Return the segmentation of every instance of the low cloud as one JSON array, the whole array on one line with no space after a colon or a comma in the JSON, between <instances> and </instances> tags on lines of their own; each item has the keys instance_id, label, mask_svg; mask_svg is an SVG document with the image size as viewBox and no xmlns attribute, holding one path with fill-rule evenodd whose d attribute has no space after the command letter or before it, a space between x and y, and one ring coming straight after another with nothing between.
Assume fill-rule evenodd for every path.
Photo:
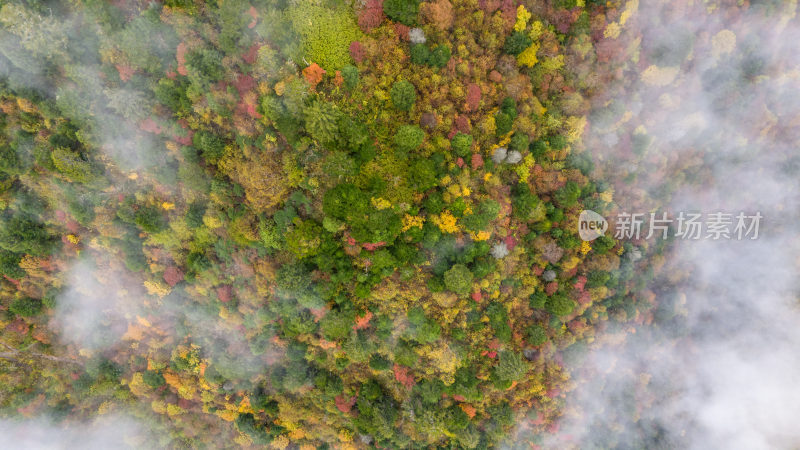
<instances>
[{"instance_id":1,"label":"low cloud","mask_svg":"<svg viewBox=\"0 0 800 450\"><path fill-rule=\"evenodd\" d=\"M766 18L760 10L744 11L724 6L709 14L684 5L655 2L641 7L629 32L642 36L642 55L657 68L642 71L640 79L609 97L636 118L616 131L598 125L598 107L594 125L586 139L596 158L611 162L610 181L623 188L617 199L629 213L636 203L661 211L740 212L763 214L758 240L675 241L660 276L649 287L657 296L653 324L640 326L621 342L610 334L603 335L584 359L571 365L576 390L570 394L558 434L545 440L545 448L714 448L741 449L798 448L800 441L795 421L800 415L800 387L795 379L800 370L800 314L797 303L797 285L800 190L794 162L798 143L796 125L800 117L798 57L790 48L800 37L800 30L778 12ZM653 142L640 148L640 157L619 149L637 134L646 134ZM684 52L670 73L654 61L657 51L661 56Z\"/></svg>"}]
</instances>

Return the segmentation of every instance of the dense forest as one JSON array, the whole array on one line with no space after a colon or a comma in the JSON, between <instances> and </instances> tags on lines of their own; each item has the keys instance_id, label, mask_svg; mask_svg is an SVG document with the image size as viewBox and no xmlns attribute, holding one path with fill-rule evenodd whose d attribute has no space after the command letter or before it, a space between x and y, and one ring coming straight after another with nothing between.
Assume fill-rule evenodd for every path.
<instances>
[{"instance_id":1,"label":"dense forest","mask_svg":"<svg viewBox=\"0 0 800 450\"><path fill-rule=\"evenodd\" d=\"M641 38L643 28L668 29L670 14L716 14L709 2L653 2L650 23L638 17L639 1L551 0L163 0L2 1L0 21L0 417L10 420L45 419L55 428L79 427L100 417L124 415L142 426L124 438L134 448L465 448L569 446L552 442L576 384L573 369L594 345L623 340L640 328L676 321L683 306L680 296L661 294L682 275L664 272L670 241L613 239L613 231L589 243L580 239L576 225L580 211L589 209L607 217L639 207L645 213L667 203L680 184L703 183L702 149L693 148L679 159L657 151L654 116L614 100L634 83L645 83L655 96L678 78L678 69L732 53L737 41L754 46L735 25L745 10L766 16L783 15L783 2L722 2L727 15L703 35L676 28L660 43ZM721 109L746 84L767 75L764 61L745 50L706 71L707 82L722 86ZM659 183L642 190L631 164ZM775 100L767 95L749 101L754 115Z\"/></svg>"}]
</instances>

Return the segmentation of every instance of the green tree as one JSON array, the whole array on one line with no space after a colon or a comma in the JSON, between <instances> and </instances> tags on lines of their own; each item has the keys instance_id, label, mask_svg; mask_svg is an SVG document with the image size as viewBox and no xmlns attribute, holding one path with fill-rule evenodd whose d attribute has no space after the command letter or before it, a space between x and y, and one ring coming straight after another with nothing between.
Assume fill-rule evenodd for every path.
<instances>
[{"instance_id":1,"label":"green tree","mask_svg":"<svg viewBox=\"0 0 800 450\"><path fill-rule=\"evenodd\" d=\"M567 315L573 312L574 308L576 307L576 303L571 299L565 295L561 294L555 294L547 299L545 305L545 309L552 314L559 317Z\"/></svg>"},{"instance_id":2,"label":"green tree","mask_svg":"<svg viewBox=\"0 0 800 450\"><path fill-rule=\"evenodd\" d=\"M405 80L394 82L390 92L390 96L393 104L398 110L404 111L408 111L413 107L416 100L416 91L413 85L409 82Z\"/></svg>"},{"instance_id":3,"label":"green tree","mask_svg":"<svg viewBox=\"0 0 800 450\"><path fill-rule=\"evenodd\" d=\"M523 32L515 31L510 36L506 38L503 49L507 53L513 55L518 55L532 44L532 41L528 35Z\"/></svg>"},{"instance_id":4,"label":"green tree","mask_svg":"<svg viewBox=\"0 0 800 450\"><path fill-rule=\"evenodd\" d=\"M0 273L14 279L19 279L25 276L26 272L18 266L22 255L5 250L0 250Z\"/></svg>"},{"instance_id":5,"label":"green tree","mask_svg":"<svg viewBox=\"0 0 800 450\"><path fill-rule=\"evenodd\" d=\"M451 140L451 147L455 154L463 158L468 156L471 152L473 140L472 136L467 134L461 133L457 133Z\"/></svg>"},{"instance_id":6,"label":"green tree","mask_svg":"<svg viewBox=\"0 0 800 450\"><path fill-rule=\"evenodd\" d=\"M470 293L473 279L473 274L464 264L454 264L451 268L444 273L444 282L447 289L458 294L463 295Z\"/></svg>"},{"instance_id":7,"label":"green tree","mask_svg":"<svg viewBox=\"0 0 800 450\"><path fill-rule=\"evenodd\" d=\"M39 314L43 308L42 300L28 297L22 297L13 301L8 309L15 314L22 317L31 317Z\"/></svg>"},{"instance_id":8,"label":"green tree","mask_svg":"<svg viewBox=\"0 0 800 450\"><path fill-rule=\"evenodd\" d=\"M415 125L404 125L399 128L394 137L393 141L396 149L405 154L414 150L415 150L421 146L424 139L425 135L421 128Z\"/></svg>"},{"instance_id":9,"label":"green tree","mask_svg":"<svg viewBox=\"0 0 800 450\"><path fill-rule=\"evenodd\" d=\"M429 48L424 44L413 44L410 48L410 58L413 64L424 65L428 63L431 57L431 53Z\"/></svg>"},{"instance_id":10,"label":"green tree","mask_svg":"<svg viewBox=\"0 0 800 450\"><path fill-rule=\"evenodd\" d=\"M333 141L336 137L338 129L339 112L333 103L328 102L321 100L314 100L304 111L304 115L306 123L306 128L309 134L315 139L323 143L328 143Z\"/></svg>"},{"instance_id":11,"label":"green tree","mask_svg":"<svg viewBox=\"0 0 800 450\"><path fill-rule=\"evenodd\" d=\"M315 4L307 0L293 2L288 11L288 16L296 33L301 36L303 55L298 55L297 60L305 56L309 63L314 62L331 74L351 63L349 48L351 42L358 40L361 35L352 13L342 6L332 8Z\"/></svg>"},{"instance_id":12,"label":"green tree","mask_svg":"<svg viewBox=\"0 0 800 450\"><path fill-rule=\"evenodd\" d=\"M359 82L359 75L358 70L355 66L351 65L347 65L342 68L341 72L344 82L345 88L352 91L356 88Z\"/></svg>"},{"instance_id":13,"label":"green tree","mask_svg":"<svg viewBox=\"0 0 800 450\"><path fill-rule=\"evenodd\" d=\"M430 64L435 67L441 68L446 66L451 56L451 50L449 46L442 44L438 45L432 50L430 58Z\"/></svg>"},{"instance_id":14,"label":"green tree","mask_svg":"<svg viewBox=\"0 0 800 450\"><path fill-rule=\"evenodd\" d=\"M91 181L95 178L91 164L85 156L63 147L57 147L52 150L51 156L53 163L58 171L74 182L87 183Z\"/></svg>"},{"instance_id":15,"label":"green tree","mask_svg":"<svg viewBox=\"0 0 800 450\"><path fill-rule=\"evenodd\" d=\"M297 257L301 259L316 255L320 250L322 231L322 227L312 220L298 220L294 227L286 233L286 239L287 249Z\"/></svg>"},{"instance_id":16,"label":"green tree","mask_svg":"<svg viewBox=\"0 0 800 450\"><path fill-rule=\"evenodd\" d=\"M534 346L539 346L547 341L547 334L545 328L537 324L535 324L528 327L527 332L528 339L530 344Z\"/></svg>"},{"instance_id":17,"label":"green tree","mask_svg":"<svg viewBox=\"0 0 800 450\"><path fill-rule=\"evenodd\" d=\"M29 215L18 213L0 222L0 247L12 252L21 253L27 253L36 256L42 256L50 252L53 247L54 242L47 231L44 225L39 222L32 219Z\"/></svg>"},{"instance_id":18,"label":"green tree","mask_svg":"<svg viewBox=\"0 0 800 450\"><path fill-rule=\"evenodd\" d=\"M202 130L197 132L193 136L193 146L198 149L206 160L212 163L216 162L223 156L225 149L225 142L221 137L214 133Z\"/></svg>"},{"instance_id":19,"label":"green tree","mask_svg":"<svg viewBox=\"0 0 800 450\"><path fill-rule=\"evenodd\" d=\"M579 185L573 181L568 181L563 187L556 191L555 198L558 203L563 207L567 208L572 206L576 204L581 192Z\"/></svg>"},{"instance_id":20,"label":"green tree","mask_svg":"<svg viewBox=\"0 0 800 450\"><path fill-rule=\"evenodd\" d=\"M412 26L416 23L419 6L419 0L385 0L383 3L383 9L385 14L391 19L408 26Z\"/></svg>"},{"instance_id":21,"label":"green tree","mask_svg":"<svg viewBox=\"0 0 800 450\"><path fill-rule=\"evenodd\" d=\"M527 183L519 183L512 188L512 212L515 218L525 221L540 218L542 212L540 207L541 201L536 195L532 193Z\"/></svg>"},{"instance_id":22,"label":"green tree","mask_svg":"<svg viewBox=\"0 0 800 450\"><path fill-rule=\"evenodd\" d=\"M437 184L437 174L435 164L431 159L418 159L412 163L409 169L409 180L414 189L421 192L429 189L433 187Z\"/></svg>"},{"instance_id":23,"label":"green tree","mask_svg":"<svg viewBox=\"0 0 800 450\"><path fill-rule=\"evenodd\" d=\"M523 357L520 353L508 350L504 350L499 353L499 360L497 365L495 368L495 374L499 380L509 382L522 380L526 375L528 368L526 363Z\"/></svg>"}]
</instances>

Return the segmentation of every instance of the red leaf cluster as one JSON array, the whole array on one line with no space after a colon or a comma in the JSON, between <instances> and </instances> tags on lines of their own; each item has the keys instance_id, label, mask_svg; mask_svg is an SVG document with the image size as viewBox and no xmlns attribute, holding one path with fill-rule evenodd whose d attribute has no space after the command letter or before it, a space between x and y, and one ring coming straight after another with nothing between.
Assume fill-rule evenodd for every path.
<instances>
[{"instance_id":1,"label":"red leaf cluster","mask_svg":"<svg viewBox=\"0 0 800 450\"><path fill-rule=\"evenodd\" d=\"M415 383L413 375L409 374L409 368L395 363L393 367L394 376L396 380L402 384L407 388L411 388Z\"/></svg>"},{"instance_id":2,"label":"red leaf cluster","mask_svg":"<svg viewBox=\"0 0 800 450\"><path fill-rule=\"evenodd\" d=\"M120 64L116 64L115 66L119 73L120 78L122 81L126 81L130 80L135 70L131 66L127 65Z\"/></svg>"},{"instance_id":3,"label":"red leaf cluster","mask_svg":"<svg viewBox=\"0 0 800 450\"><path fill-rule=\"evenodd\" d=\"M384 18L383 9L383 5L382 7L383 0L368 0L358 16L358 25L366 34L374 28L380 25Z\"/></svg>"},{"instance_id":4,"label":"red leaf cluster","mask_svg":"<svg viewBox=\"0 0 800 450\"><path fill-rule=\"evenodd\" d=\"M169 286L174 287L178 283L184 279L184 273L178 268L174 266L169 266L165 271L163 276L164 280Z\"/></svg>"},{"instance_id":5,"label":"red leaf cluster","mask_svg":"<svg viewBox=\"0 0 800 450\"><path fill-rule=\"evenodd\" d=\"M357 397L355 396L351 397L347 397L341 394L335 397L335 405L341 412L345 413L349 413L355 404Z\"/></svg>"},{"instance_id":6,"label":"red leaf cluster","mask_svg":"<svg viewBox=\"0 0 800 450\"><path fill-rule=\"evenodd\" d=\"M322 81L323 75L325 74L325 70L320 67L317 63L312 63L302 71L303 75L306 80L311 86L313 88Z\"/></svg>"},{"instance_id":7,"label":"red leaf cluster","mask_svg":"<svg viewBox=\"0 0 800 450\"><path fill-rule=\"evenodd\" d=\"M467 86L466 107L467 111L475 111L479 108L481 97L481 88L476 84L472 83Z\"/></svg>"},{"instance_id":8,"label":"red leaf cluster","mask_svg":"<svg viewBox=\"0 0 800 450\"><path fill-rule=\"evenodd\" d=\"M184 42L178 44L176 52L176 57L178 64L177 71L180 75L184 75L184 76L188 75L188 71L185 65L186 61L186 52L187 48Z\"/></svg>"},{"instance_id":9,"label":"red leaf cluster","mask_svg":"<svg viewBox=\"0 0 800 450\"><path fill-rule=\"evenodd\" d=\"M351 56L356 63L362 62L365 57L365 51L362 44L357 41L353 41L349 47L349 51Z\"/></svg>"}]
</instances>

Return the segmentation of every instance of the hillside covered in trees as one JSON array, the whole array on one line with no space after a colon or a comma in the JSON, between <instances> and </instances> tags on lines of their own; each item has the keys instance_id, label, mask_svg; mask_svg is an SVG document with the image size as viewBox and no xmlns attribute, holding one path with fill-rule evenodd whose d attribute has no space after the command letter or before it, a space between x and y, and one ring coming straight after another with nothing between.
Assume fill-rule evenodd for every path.
<instances>
[{"instance_id":1,"label":"hillside covered in trees","mask_svg":"<svg viewBox=\"0 0 800 450\"><path fill-rule=\"evenodd\" d=\"M737 35L710 30L705 38L680 29L664 44L640 39L639 1L549 0L280 0L3 1L0 19L0 417L13 423L43 419L53 430L87 426L101 417L122 417L138 425L120 436L133 448L473 448L549 446L569 408L567 398L577 385L572 370L597 341L623 340L639 328L675 320L682 307L679 296L661 296L658 287L679 278L662 274L669 242L613 239L613 230L591 242L581 241L576 224L582 209L609 216L638 207L647 212L668 202L678 183L697 183L705 176L697 156L676 161L655 153L647 117L614 100L634 79L660 90L677 78L673 72L705 55L730 53ZM762 60L747 55L718 69L710 83L728 83L730 96L742 82L766 75ZM663 183L658 189L638 190L633 161ZM713 14L711 7L664 1L662 6ZM781 14L781 3L758 2L759 14ZM734 24L745 4L725 10ZM614 131L616 141L602 140L595 129ZM733 67L745 67L746 77L735 80ZM592 150L615 147L615 158Z\"/></svg>"}]
</instances>

